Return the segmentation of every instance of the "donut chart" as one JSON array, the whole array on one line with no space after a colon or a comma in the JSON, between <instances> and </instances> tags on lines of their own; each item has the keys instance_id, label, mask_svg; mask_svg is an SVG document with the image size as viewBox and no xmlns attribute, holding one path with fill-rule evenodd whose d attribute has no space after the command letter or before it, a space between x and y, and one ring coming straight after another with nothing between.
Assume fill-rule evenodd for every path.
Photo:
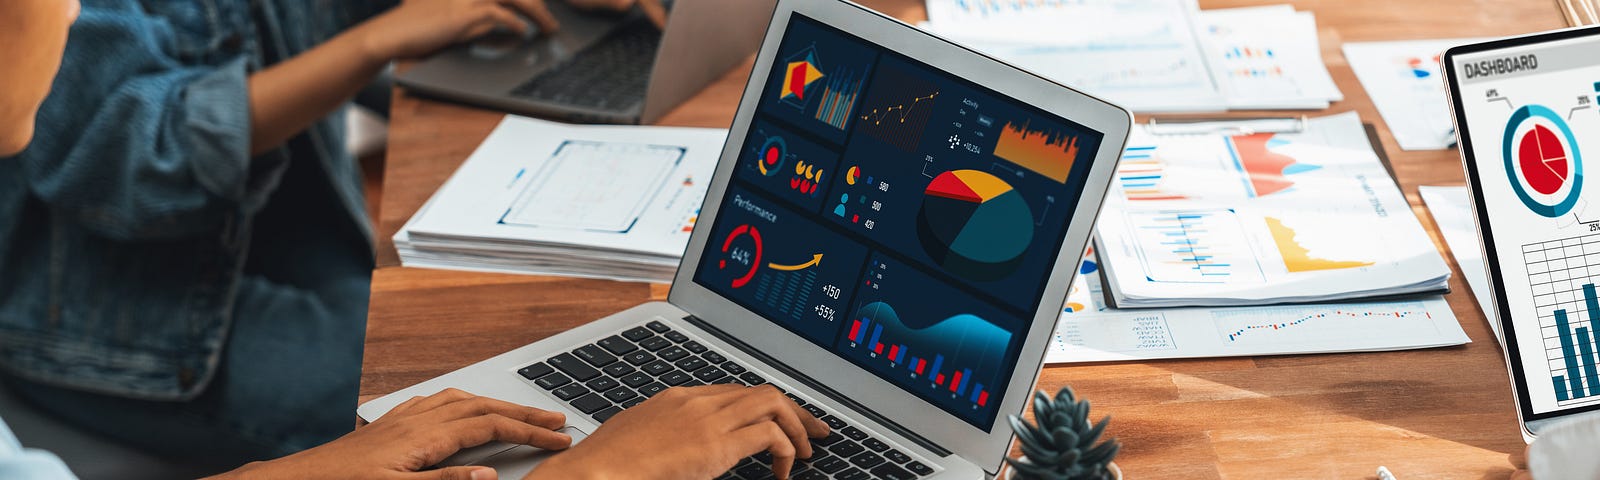
<instances>
[{"instance_id":1,"label":"donut chart","mask_svg":"<svg viewBox=\"0 0 1600 480\"><path fill-rule=\"evenodd\" d=\"M1576 204L1582 188L1582 163L1575 136L1560 115L1546 107L1538 105L1526 105L1513 112L1507 124L1502 143L1504 163L1512 187L1517 196L1531 211L1545 217L1555 218L1569 213Z\"/></svg>"}]
</instances>

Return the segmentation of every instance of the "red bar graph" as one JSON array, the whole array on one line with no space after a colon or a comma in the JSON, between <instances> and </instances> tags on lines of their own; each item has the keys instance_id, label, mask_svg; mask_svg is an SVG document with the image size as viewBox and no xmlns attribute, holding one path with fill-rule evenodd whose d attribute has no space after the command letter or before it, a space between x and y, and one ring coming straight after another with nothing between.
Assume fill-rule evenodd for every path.
<instances>
[{"instance_id":1,"label":"red bar graph","mask_svg":"<svg viewBox=\"0 0 1600 480\"><path fill-rule=\"evenodd\" d=\"M962 377L962 372L958 371L954 373L949 390L952 392L958 391L957 390L958 385L960 385Z\"/></svg>"},{"instance_id":2,"label":"red bar graph","mask_svg":"<svg viewBox=\"0 0 1600 480\"><path fill-rule=\"evenodd\" d=\"M862 325L862 321L858 319L854 320L849 338L855 339L860 332Z\"/></svg>"},{"instance_id":3,"label":"red bar graph","mask_svg":"<svg viewBox=\"0 0 1600 480\"><path fill-rule=\"evenodd\" d=\"M985 406L987 401L988 395L988 391L983 391L979 396L977 403L979 407Z\"/></svg>"},{"instance_id":4,"label":"red bar graph","mask_svg":"<svg viewBox=\"0 0 1600 480\"><path fill-rule=\"evenodd\" d=\"M882 354L884 345L882 343L878 343L874 348L874 352L877 354Z\"/></svg>"},{"instance_id":5,"label":"red bar graph","mask_svg":"<svg viewBox=\"0 0 1600 480\"><path fill-rule=\"evenodd\" d=\"M891 347L889 355L890 361L897 361L897 356L901 347L897 345Z\"/></svg>"},{"instance_id":6,"label":"red bar graph","mask_svg":"<svg viewBox=\"0 0 1600 480\"><path fill-rule=\"evenodd\" d=\"M919 359L916 371L919 375L922 375L926 366L926 359Z\"/></svg>"},{"instance_id":7,"label":"red bar graph","mask_svg":"<svg viewBox=\"0 0 1600 480\"><path fill-rule=\"evenodd\" d=\"M935 380L936 385L942 385L943 381L945 377L943 373L938 373Z\"/></svg>"}]
</instances>

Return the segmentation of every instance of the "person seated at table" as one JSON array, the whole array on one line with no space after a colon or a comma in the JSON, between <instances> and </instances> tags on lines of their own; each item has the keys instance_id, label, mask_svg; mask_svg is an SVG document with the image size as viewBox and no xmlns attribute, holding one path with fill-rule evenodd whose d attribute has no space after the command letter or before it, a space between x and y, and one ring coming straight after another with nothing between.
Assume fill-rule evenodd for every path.
<instances>
[{"instance_id":1,"label":"person seated at table","mask_svg":"<svg viewBox=\"0 0 1600 480\"><path fill-rule=\"evenodd\" d=\"M546 32L559 27L539 0L356 0L84 0L55 83L66 90L45 99L36 118L41 135L19 157L0 163L0 347L0 377L14 394L67 421L155 453L233 463L281 456L334 439L352 427L373 261L372 238L357 168L342 148L342 127L328 117L393 59L418 55L498 29L526 33L530 17ZM564 0L586 6L626 8L633 0Z\"/></svg>"},{"instance_id":2,"label":"person seated at table","mask_svg":"<svg viewBox=\"0 0 1600 480\"><path fill-rule=\"evenodd\" d=\"M727 385L670 389L613 418L579 446L557 455L527 478L546 479L597 478L708 478L726 471L743 458L764 451L773 453L775 473L785 477L795 457L811 456L809 437L827 436L829 428L771 386L750 388ZM378 420L329 443L278 459L248 464L216 478L284 479L397 477L424 480L481 480L497 478L494 470L481 467L455 467L419 472L461 449L493 441L513 442L551 450L567 450L573 439L557 431L567 423L562 414L476 396L454 389L403 403ZM0 45L0 63L11 67L0 71L0 158L16 154L29 144L34 128L36 111L47 94L66 42L68 27L80 10L78 0L6 0L0 3ZM25 449L0 418L0 478L11 480L49 480L73 478L66 465L48 452ZM613 458L629 458L633 462L614 462ZM136 415L140 412L111 412Z\"/></svg>"}]
</instances>

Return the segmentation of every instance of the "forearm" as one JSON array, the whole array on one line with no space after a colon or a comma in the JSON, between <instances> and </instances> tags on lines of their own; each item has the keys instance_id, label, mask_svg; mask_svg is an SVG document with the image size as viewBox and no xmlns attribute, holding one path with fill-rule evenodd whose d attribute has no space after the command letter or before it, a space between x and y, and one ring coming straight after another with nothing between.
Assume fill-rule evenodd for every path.
<instances>
[{"instance_id":1,"label":"forearm","mask_svg":"<svg viewBox=\"0 0 1600 480\"><path fill-rule=\"evenodd\" d=\"M251 116L251 155L258 155L278 147L355 96L392 58L374 48L368 39L370 24L362 24L309 51L250 76L248 81Z\"/></svg>"}]
</instances>

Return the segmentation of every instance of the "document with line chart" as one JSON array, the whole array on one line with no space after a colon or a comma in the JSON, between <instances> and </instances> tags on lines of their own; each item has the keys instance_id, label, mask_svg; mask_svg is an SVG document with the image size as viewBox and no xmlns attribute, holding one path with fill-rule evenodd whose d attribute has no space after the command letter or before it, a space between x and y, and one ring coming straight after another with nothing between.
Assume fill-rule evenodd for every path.
<instances>
[{"instance_id":1,"label":"document with line chart","mask_svg":"<svg viewBox=\"0 0 1600 480\"><path fill-rule=\"evenodd\" d=\"M1470 342L1443 296L1436 296L1386 302L1286 305L1277 306L1130 310L1111 309L1104 305L1097 261L1091 251L1084 262L1047 350L1046 363L1079 363L1163 359L1401 350L1457 345Z\"/></svg>"},{"instance_id":2,"label":"document with line chart","mask_svg":"<svg viewBox=\"0 0 1600 480\"><path fill-rule=\"evenodd\" d=\"M1127 308L1152 307L1250 305L1355 299L1390 295L1444 291L1450 271L1387 170L1371 150L1359 118L1353 113L1310 120L1304 133L1164 135L1135 134L1120 165L1098 227L1097 240L1116 306Z\"/></svg>"}]
</instances>

